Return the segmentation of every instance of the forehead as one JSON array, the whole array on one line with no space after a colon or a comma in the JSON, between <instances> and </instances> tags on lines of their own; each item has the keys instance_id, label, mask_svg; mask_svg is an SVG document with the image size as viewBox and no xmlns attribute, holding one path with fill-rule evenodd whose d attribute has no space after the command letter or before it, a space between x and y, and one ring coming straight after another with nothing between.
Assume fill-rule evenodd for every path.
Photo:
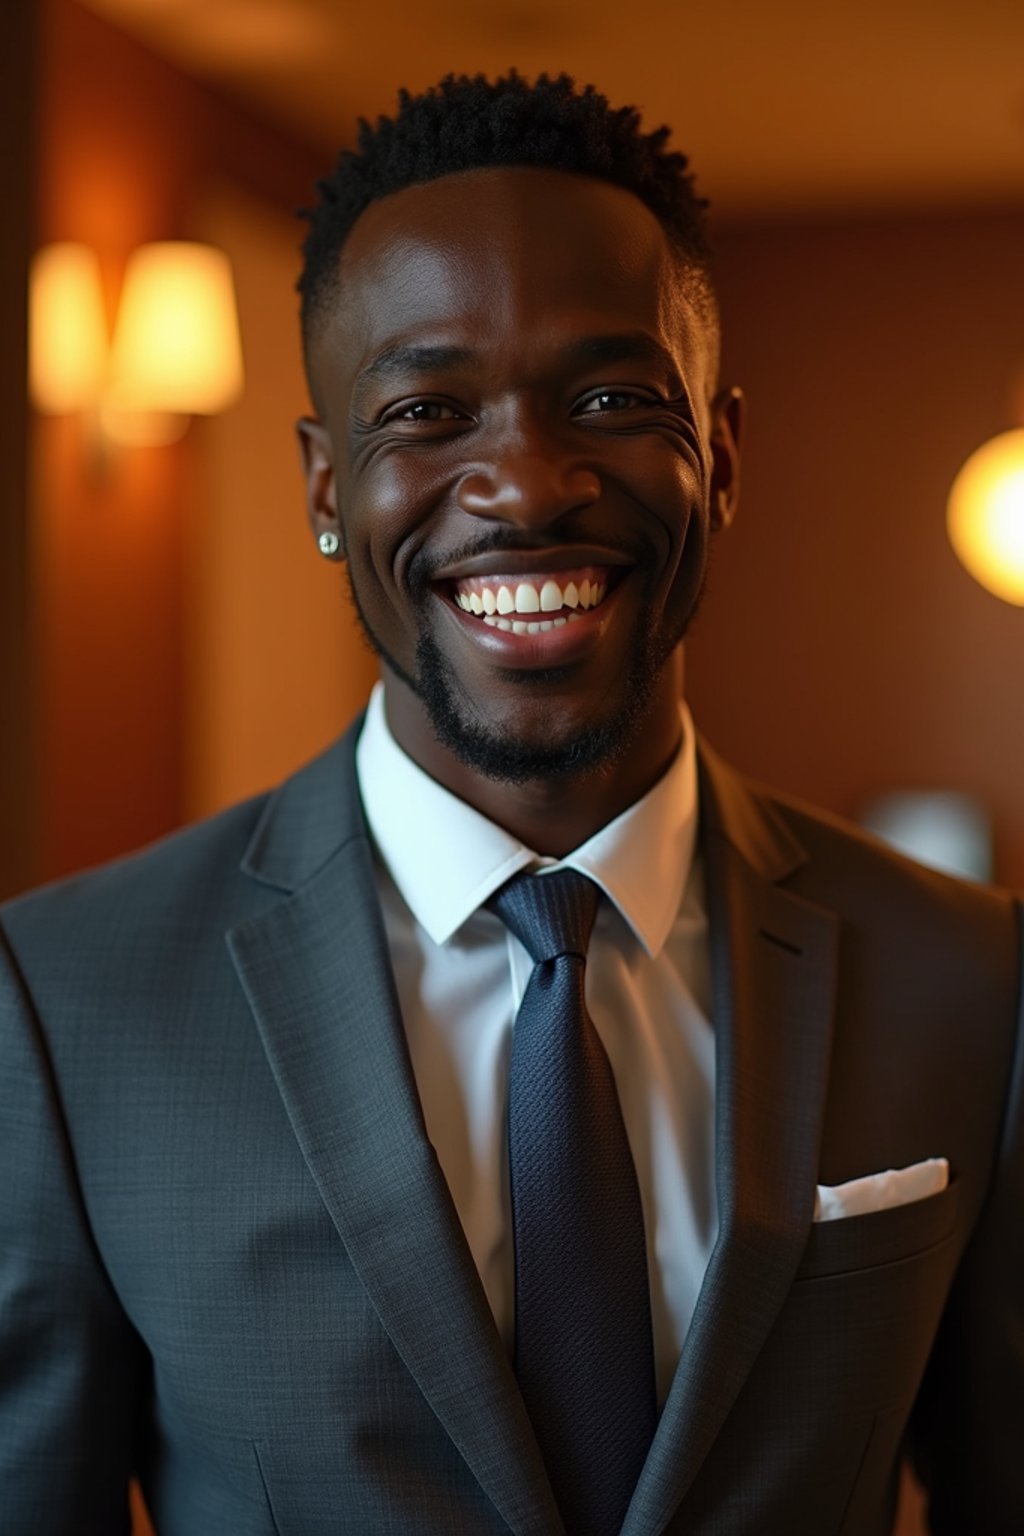
<instances>
[{"instance_id":1,"label":"forehead","mask_svg":"<svg viewBox=\"0 0 1024 1536\"><path fill-rule=\"evenodd\" d=\"M681 264L656 216L631 192L600 180L536 168L498 168L461 173L402 190L370 205L357 220L342 251L337 299L322 331L331 366L355 374L383 348L412 341L459 342L483 351L499 346L506 360L524 347L569 340L574 333L641 329L695 361L703 356L703 330L687 297Z\"/></svg>"}]
</instances>

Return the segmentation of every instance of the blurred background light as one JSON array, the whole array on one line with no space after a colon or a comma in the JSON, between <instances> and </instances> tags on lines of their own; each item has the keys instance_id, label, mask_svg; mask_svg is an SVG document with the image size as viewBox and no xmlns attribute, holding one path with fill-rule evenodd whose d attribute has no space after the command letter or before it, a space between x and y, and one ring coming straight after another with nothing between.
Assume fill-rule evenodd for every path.
<instances>
[{"instance_id":1,"label":"blurred background light","mask_svg":"<svg viewBox=\"0 0 1024 1536\"><path fill-rule=\"evenodd\" d=\"M148 244L134 251L127 267L111 357L111 406L117 410L211 415L232 405L240 396L244 380L241 345L230 265L225 252L192 242L173 241Z\"/></svg>"},{"instance_id":2,"label":"blurred background light","mask_svg":"<svg viewBox=\"0 0 1024 1536\"><path fill-rule=\"evenodd\" d=\"M230 262L224 251L194 242L176 241L145 244L135 251L127 264L113 341L108 343L98 256L84 244L62 242L44 247L32 261L30 302L30 389L35 408L49 414L81 412L104 439L123 445L165 445L182 437L192 414L216 414L236 402L243 390L244 372L239 324Z\"/></svg>"},{"instance_id":3,"label":"blurred background light","mask_svg":"<svg viewBox=\"0 0 1024 1536\"><path fill-rule=\"evenodd\" d=\"M969 573L990 592L1007 602L1024 606L1024 429L1014 429L993 438L971 454L955 478L949 497L947 520L949 533L955 552Z\"/></svg>"},{"instance_id":4,"label":"blurred background light","mask_svg":"<svg viewBox=\"0 0 1024 1536\"><path fill-rule=\"evenodd\" d=\"M95 252L82 243L62 242L46 246L33 259L30 282L30 333L29 366L31 395L37 408L48 413L74 412L90 408L100 395L106 377L108 345L99 263Z\"/></svg>"},{"instance_id":5,"label":"blurred background light","mask_svg":"<svg viewBox=\"0 0 1024 1536\"><path fill-rule=\"evenodd\" d=\"M892 792L875 797L863 810L860 821L865 828L917 862L950 874L981 881L991 880L993 872L993 837L990 817L983 805L970 795L948 791L932 792Z\"/></svg>"}]
</instances>

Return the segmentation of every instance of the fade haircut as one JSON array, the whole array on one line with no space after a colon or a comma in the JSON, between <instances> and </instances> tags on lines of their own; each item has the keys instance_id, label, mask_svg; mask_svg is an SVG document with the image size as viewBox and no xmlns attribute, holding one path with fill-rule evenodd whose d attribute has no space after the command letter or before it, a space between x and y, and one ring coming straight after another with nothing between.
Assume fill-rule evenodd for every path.
<instances>
[{"instance_id":1,"label":"fade haircut","mask_svg":"<svg viewBox=\"0 0 1024 1536\"><path fill-rule=\"evenodd\" d=\"M305 348L339 291L341 248L358 217L373 202L392 193L454 173L493 167L534 166L603 179L632 192L658 217L680 261L688 296L712 333L717 353L718 311L711 276L705 200L696 194L685 155L665 148L671 130L666 125L644 134L636 107L611 108L606 97L589 84L579 91L570 75L540 76L532 85L514 70L492 82L484 76L449 75L419 96L400 90L396 115L380 117L375 126L360 118L357 149L342 151L332 174L316 183L320 202L300 213L311 225L302 247L304 264L298 283Z\"/></svg>"}]
</instances>

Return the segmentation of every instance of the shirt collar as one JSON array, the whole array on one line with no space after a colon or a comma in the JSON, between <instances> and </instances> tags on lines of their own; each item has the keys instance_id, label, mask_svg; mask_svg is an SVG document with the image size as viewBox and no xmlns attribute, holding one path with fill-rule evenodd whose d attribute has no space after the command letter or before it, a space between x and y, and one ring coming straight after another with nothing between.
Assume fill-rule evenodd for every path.
<instances>
[{"instance_id":1,"label":"shirt collar","mask_svg":"<svg viewBox=\"0 0 1024 1536\"><path fill-rule=\"evenodd\" d=\"M527 867L574 868L590 876L616 906L650 956L659 954L675 920L693 859L697 826L697 770L694 727L687 707L681 700L682 745L674 761L650 791L562 860L545 859L439 784L409 758L392 736L385 716L383 684L375 685L355 754L359 785L370 833L382 860L415 919L435 943L442 944L512 875Z\"/></svg>"}]
</instances>

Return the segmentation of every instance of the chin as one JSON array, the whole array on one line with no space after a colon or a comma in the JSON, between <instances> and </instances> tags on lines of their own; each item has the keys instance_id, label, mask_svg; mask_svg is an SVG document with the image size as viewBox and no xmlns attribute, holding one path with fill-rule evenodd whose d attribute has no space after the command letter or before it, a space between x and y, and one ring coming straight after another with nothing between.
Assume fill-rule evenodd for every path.
<instances>
[{"instance_id":1,"label":"chin","mask_svg":"<svg viewBox=\"0 0 1024 1536\"><path fill-rule=\"evenodd\" d=\"M643 729L648 699L639 696L651 690L627 690L620 701L610 701L605 694L603 718L597 719L574 700L523 702L509 709L505 718L484 717L436 672L428 684L418 690L436 739L465 767L493 781L509 784L569 781L600 774L623 758Z\"/></svg>"},{"instance_id":2,"label":"chin","mask_svg":"<svg viewBox=\"0 0 1024 1536\"><path fill-rule=\"evenodd\" d=\"M466 767L478 774L496 782L513 785L575 781L599 772L622 755L609 731L593 728L561 743L512 738L508 734L461 726L449 733L444 721L432 720L439 741Z\"/></svg>"}]
</instances>

